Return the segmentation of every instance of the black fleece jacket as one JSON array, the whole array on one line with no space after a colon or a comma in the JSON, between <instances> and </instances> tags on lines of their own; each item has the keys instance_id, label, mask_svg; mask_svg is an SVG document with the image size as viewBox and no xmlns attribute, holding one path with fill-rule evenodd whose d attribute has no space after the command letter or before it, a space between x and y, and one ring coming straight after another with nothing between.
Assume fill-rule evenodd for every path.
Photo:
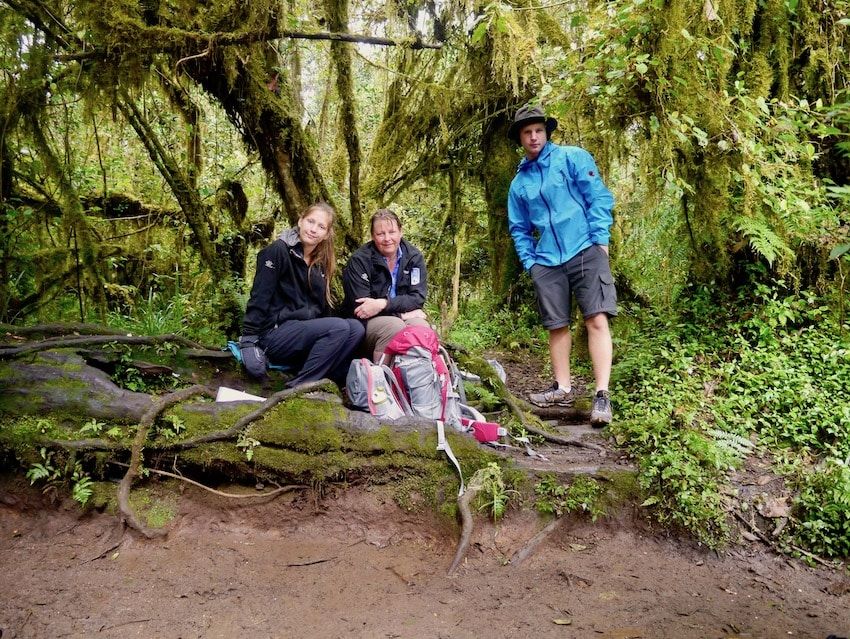
<instances>
[{"instance_id":1,"label":"black fleece jacket","mask_svg":"<svg viewBox=\"0 0 850 639\"><path fill-rule=\"evenodd\" d=\"M262 336L286 320L304 320L327 316L330 312L325 295L325 272L319 265L309 269L303 257L303 248L298 238L297 229L290 229L283 232L276 241L260 250L257 256L257 267L242 327L242 334Z\"/></svg>"},{"instance_id":2,"label":"black fleece jacket","mask_svg":"<svg viewBox=\"0 0 850 639\"><path fill-rule=\"evenodd\" d=\"M396 315L424 307L427 291L427 277L424 258L421 252L402 237L400 245L402 253L397 280L395 298L388 298L393 277L373 241L369 241L354 252L342 274L342 279L345 296L342 310L345 317L354 317L355 299L366 297L378 299L384 298L388 299L388 305L381 315Z\"/></svg>"}]
</instances>

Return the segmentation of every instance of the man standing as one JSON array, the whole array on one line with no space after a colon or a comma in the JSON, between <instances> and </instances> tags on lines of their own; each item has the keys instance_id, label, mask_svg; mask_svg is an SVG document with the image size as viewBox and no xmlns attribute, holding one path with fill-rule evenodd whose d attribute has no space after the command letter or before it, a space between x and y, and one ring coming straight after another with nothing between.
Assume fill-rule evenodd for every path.
<instances>
[{"instance_id":1,"label":"man standing","mask_svg":"<svg viewBox=\"0 0 850 639\"><path fill-rule=\"evenodd\" d=\"M570 376L571 334L571 296L574 295L585 322L596 387L592 403L591 424L595 427L603 427L612 421L612 409L608 391L613 350L608 318L617 315L616 292L608 257L609 230L612 224L613 196L603 183L592 155L580 147L558 145L548 140L558 121L546 116L542 107L526 105L518 109L507 136L523 148L525 155L511 184L508 199L509 228L521 263L532 277L542 322L549 334L549 350L555 381L548 390L528 396L531 402L541 407L573 405L576 397Z\"/></svg>"}]
</instances>

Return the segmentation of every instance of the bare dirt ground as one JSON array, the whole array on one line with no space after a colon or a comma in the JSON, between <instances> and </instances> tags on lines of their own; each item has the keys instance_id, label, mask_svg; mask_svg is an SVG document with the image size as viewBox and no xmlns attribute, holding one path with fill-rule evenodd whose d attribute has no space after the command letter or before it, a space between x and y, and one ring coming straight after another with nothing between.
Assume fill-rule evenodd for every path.
<instances>
[{"instance_id":1,"label":"bare dirt ground","mask_svg":"<svg viewBox=\"0 0 850 639\"><path fill-rule=\"evenodd\" d=\"M595 522L566 518L521 562L517 555L545 524L531 509L513 510L496 525L477 516L467 558L450 578L447 574L458 544L459 529L427 514L402 510L379 488L355 487L320 496L291 492L262 503L229 500L189 486L182 495L177 516L163 540L144 540L122 528L113 515L82 512L67 499L52 500L20 479L0 475L0 630L3 638L255 638L425 638L444 639L538 637L620 639L639 638L711 639L850 636L850 576L847 571L814 566L779 556L757 540L715 552L653 532L635 510ZM509 384L518 395L546 385L535 363L505 361ZM600 463L598 452L573 448L569 453L544 448L548 461L534 461L541 465ZM569 432L604 444L604 435L578 425ZM605 463L623 463L612 450Z\"/></svg>"}]
</instances>

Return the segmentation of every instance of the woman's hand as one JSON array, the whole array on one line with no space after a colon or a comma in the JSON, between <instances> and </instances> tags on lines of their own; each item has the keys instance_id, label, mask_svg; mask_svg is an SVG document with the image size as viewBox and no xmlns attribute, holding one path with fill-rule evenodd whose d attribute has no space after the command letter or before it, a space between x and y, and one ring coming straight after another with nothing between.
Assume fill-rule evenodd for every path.
<instances>
[{"instance_id":1,"label":"woman's hand","mask_svg":"<svg viewBox=\"0 0 850 639\"><path fill-rule=\"evenodd\" d=\"M369 319L377 315L385 309L388 304L388 300L384 298L375 299L377 298L364 297L366 298L358 298L354 301L359 305L354 308L354 313L357 318L363 320Z\"/></svg>"}]
</instances>

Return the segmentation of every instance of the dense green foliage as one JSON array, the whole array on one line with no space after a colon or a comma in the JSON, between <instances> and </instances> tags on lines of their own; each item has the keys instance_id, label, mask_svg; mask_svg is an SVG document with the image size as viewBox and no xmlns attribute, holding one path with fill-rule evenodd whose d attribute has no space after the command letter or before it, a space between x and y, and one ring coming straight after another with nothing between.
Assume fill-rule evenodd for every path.
<instances>
[{"instance_id":1,"label":"dense green foliage","mask_svg":"<svg viewBox=\"0 0 850 639\"><path fill-rule=\"evenodd\" d=\"M841 472L850 457L850 389L846 381L850 336L850 326L837 320L838 314L816 295L790 291L779 282L773 287L757 287L732 298L700 288L683 300L681 313L646 321L621 349L615 368L615 392L619 417L611 431L639 462L641 483L649 496L645 503L660 521L689 529L709 545L723 541L727 532L727 474L751 454L772 461L776 471L787 474L790 485L802 485L786 536L820 553L844 557L848 542L847 475ZM818 470L817 463L835 470L826 473Z\"/></svg>"}]
</instances>

